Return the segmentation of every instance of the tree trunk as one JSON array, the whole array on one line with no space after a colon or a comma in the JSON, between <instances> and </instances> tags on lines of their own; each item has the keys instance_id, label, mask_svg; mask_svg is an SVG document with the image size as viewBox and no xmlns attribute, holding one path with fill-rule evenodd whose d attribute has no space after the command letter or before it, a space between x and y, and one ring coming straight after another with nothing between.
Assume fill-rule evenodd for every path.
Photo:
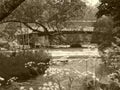
<instances>
[{"instance_id":1,"label":"tree trunk","mask_svg":"<svg viewBox=\"0 0 120 90\"><path fill-rule=\"evenodd\" d=\"M1 4L0 5L0 21L1 21L5 18L10 14L13 12L11 11L14 11L21 3L25 1L26 0L6 0Z\"/></svg>"}]
</instances>

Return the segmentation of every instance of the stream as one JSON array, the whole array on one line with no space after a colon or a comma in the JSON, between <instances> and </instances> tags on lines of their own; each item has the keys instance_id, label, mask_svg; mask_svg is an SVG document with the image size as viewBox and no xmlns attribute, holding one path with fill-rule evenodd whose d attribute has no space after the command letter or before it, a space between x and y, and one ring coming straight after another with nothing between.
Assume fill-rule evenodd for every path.
<instances>
[{"instance_id":1,"label":"stream","mask_svg":"<svg viewBox=\"0 0 120 90\"><path fill-rule=\"evenodd\" d=\"M58 48L54 49L47 49L46 52L50 54L52 57L52 65L49 67L52 68L50 67L55 68L64 69L68 69L72 71L74 71L75 70L80 72L83 73L87 71L94 73L95 73L96 70L100 63L100 56L97 48ZM36 79L32 80L30 80L26 83L24 83L25 88L26 87L30 87L37 88L38 86L42 86L43 82L45 82L42 78L44 77L42 76L38 76ZM37 90L36 88L35 90Z\"/></svg>"}]
</instances>

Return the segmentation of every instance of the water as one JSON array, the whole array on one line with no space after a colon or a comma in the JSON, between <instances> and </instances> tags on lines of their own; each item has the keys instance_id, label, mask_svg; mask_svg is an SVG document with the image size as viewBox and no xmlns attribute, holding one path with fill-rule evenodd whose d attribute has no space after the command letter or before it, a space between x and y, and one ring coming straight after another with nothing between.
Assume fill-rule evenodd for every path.
<instances>
[{"instance_id":1,"label":"water","mask_svg":"<svg viewBox=\"0 0 120 90\"><path fill-rule=\"evenodd\" d=\"M61 59L71 59L69 60L73 59L77 59L83 57L100 57L99 53L97 48L92 49L88 48L82 48L84 49L80 48L67 48L65 49L48 49L47 53L48 52L52 57L54 61L55 60L58 59L56 60Z\"/></svg>"},{"instance_id":2,"label":"water","mask_svg":"<svg viewBox=\"0 0 120 90\"><path fill-rule=\"evenodd\" d=\"M100 62L100 56L97 48L92 49L90 48L63 48L59 49L48 49L47 53L48 52L50 55L51 53L52 59L53 64L52 67L59 68L69 69L73 68L81 72L85 72L86 70L91 72L95 72L96 68L99 66Z\"/></svg>"}]
</instances>

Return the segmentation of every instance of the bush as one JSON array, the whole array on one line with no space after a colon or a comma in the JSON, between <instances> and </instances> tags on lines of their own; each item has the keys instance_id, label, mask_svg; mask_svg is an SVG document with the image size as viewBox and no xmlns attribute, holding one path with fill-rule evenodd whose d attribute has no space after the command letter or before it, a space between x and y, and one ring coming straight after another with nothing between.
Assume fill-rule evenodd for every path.
<instances>
[{"instance_id":1,"label":"bush","mask_svg":"<svg viewBox=\"0 0 120 90\"><path fill-rule=\"evenodd\" d=\"M38 75L39 74L44 74L45 71L49 66L50 57L42 50L41 51L37 51L33 52L29 51L23 52L19 52L15 54L15 53L10 56L9 54L9 56L7 55L0 54L0 76L6 80L2 80L4 81L1 80L1 82L2 84L6 84L6 83L8 84L9 82L13 82L12 81L17 79L17 81L23 81L34 77Z\"/></svg>"},{"instance_id":2,"label":"bush","mask_svg":"<svg viewBox=\"0 0 120 90\"><path fill-rule=\"evenodd\" d=\"M107 90L120 90L120 60L119 62L120 58L119 53L120 51L116 48L110 48L106 50L105 49L105 53L104 51L102 57L102 62L101 66L99 70L99 75L100 73L103 78L106 77L107 77L108 81L107 82L109 85L109 89Z\"/></svg>"}]
</instances>

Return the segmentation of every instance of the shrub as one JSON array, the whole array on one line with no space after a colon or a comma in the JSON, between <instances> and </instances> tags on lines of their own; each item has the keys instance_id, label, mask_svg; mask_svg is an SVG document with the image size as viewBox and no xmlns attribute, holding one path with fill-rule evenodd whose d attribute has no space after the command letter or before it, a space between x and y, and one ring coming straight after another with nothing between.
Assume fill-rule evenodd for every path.
<instances>
[{"instance_id":1,"label":"shrub","mask_svg":"<svg viewBox=\"0 0 120 90\"><path fill-rule=\"evenodd\" d=\"M87 87L91 85L88 85L89 83L89 82L93 81L93 84L95 81L96 86L95 87L98 88L100 88L100 86L97 86L99 83L99 78L98 78L94 75L96 74L89 71L81 72L77 70L73 69L69 69L57 68L48 68L45 73L44 76L44 78L49 79L46 81L50 81L57 84L57 85L56 89L53 90L98 90L100 89L89 89L89 87ZM48 85L44 85L48 87L49 87L49 83L45 82L47 83L44 83ZM94 83L91 87L92 88L94 88ZM51 86L50 89L50 90L52 90L51 88L54 86Z\"/></svg>"},{"instance_id":2,"label":"shrub","mask_svg":"<svg viewBox=\"0 0 120 90\"><path fill-rule=\"evenodd\" d=\"M4 84L8 83L7 84L12 81L13 81L13 77L15 81L16 78L18 80L16 81L21 81L29 79L38 75L39 74L44 74L45 71L49 66L50 57L42 50L38 51L33 51L35 52L31 51L19 52L13 55L8 55L10 56L6 55L0 54L0 76L5 79L6 80L4 80L0 83Z\"/></svg>"},{"instance_id":3,"label":"shrub","mask_svg":"<svg viewBox=\"0 0 120 90\"><path fill-rule=\"evenodd\" d=\"M102 63L100 68L99 73L103 73L102 74L103 79L106 75L107 77L107 78L109 82L108 81L109 85L109 89L107 90L120 90L120 63L119 59L120 61L119 50L116 48L110 48L108 49L104 52L102 53L104 53L102 57Z\"/></svg>"}]
</instances>

